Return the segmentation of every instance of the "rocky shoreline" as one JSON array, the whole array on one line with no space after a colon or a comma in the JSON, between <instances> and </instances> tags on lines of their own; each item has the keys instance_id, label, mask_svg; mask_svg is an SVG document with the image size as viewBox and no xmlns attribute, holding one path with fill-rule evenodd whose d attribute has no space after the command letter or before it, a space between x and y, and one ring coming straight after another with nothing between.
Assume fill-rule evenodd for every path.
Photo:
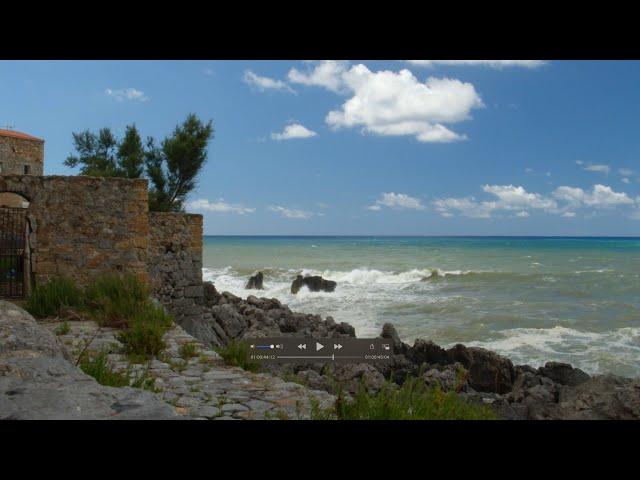
<instances>
[{"instance_id":1,"label":"rocky shoreline","mask_svg":"<svg viewBox=\"0 0 640 480\"><path fill-rule=\"evenodd\" d=\"M526 365L514 365L510 359L482 348L465 346L461 344L445 349L428 340L417 339L412 346L402 342L392 324L385 324L380 335L393 343L393 361L388 365L375 367L369 364L356 364L341 366L321 364L287 365L269 368L272 374L294 379L312 388L332 393L336 380L353 393L362 382L368 390L376 392L387 379L400 385L408 375L420 375L428 385L439 384L444 390L452 390L471 401L492 405L500 419L640 419L640 379L631 379L609 374L591 376L585 372L568 364L548 361L543 367L536 368ZM322 318L318 315L293 312L276 299L260 298L250 294L245 300L228 292L219 293L211 282L205 282L204 304L208 313L195 325L183 325L187 331L203 341L215 345L223 345L233 340L274 336L304 336L322 338L355 337L355 329L347 323L336 323L332 317Z\"/></svg>"},{"instance_id":2,"label":"rocky shoreline","mask_svg":"<svg viewBox=\"0 0 640 480\"><path fill-rule=\"evenodd\" d=\"M567 364L551 362L540 368L513 364L509 359L488 350L459 344L445 349L428 340L417 339L412 346L402 342L392 324L385 324L379 335L393 345L392 363L384 365L358 364L340 365L310 363L269 367L268 371L258 374L225 365L213 348L250 337L299 336L322 338L356 337L352 325L336 322L330 317L294 312L277 300L249 295L245 300L227 292L218 293L212 283L206 282L201 318L183 322L165 333L166 351L147 365L147 373L155 380L157 389L153 392L131 387L115 388L101 385L75 365L78 352L88 344L94 352L107 351L109 362L116 370L129 372L131 366L118 347L116 330L97 326L93 321L69 321L67 332L57 333L61 322L36 322L28 313L11 303L0 301L0 419L37 419L54 418L77 419L312 419L312 402L326 409L336 400L334 386L339 383L345 391L353 393L362 386L374 394L388 381L400 386L408 376L418 376L428 385L454 392L466 400L491 407L498 418L515 420L590 419L640 420L640 380L608 375L590 375ZM181 357L180 346L193 343L198 354L190 358ZM133 375L143 366L134 364Z\"/></svg>"}]
</instances>

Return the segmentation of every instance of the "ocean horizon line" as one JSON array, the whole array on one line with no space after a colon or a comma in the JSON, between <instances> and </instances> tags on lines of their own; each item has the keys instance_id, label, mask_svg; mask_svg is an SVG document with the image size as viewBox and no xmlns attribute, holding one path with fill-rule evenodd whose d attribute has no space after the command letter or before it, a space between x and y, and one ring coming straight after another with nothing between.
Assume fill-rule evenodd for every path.
<instances>
[{"instance_id":1,"label":"ocean horizon line","mask_svg":"<svg viewBox=\"0 0 640 480\"><path fill-rule=\"evenodd\" d=\"M203 237L249 238L502 238L525 239L604 239L619 239L640 240L640 235L574 235L378 235L374 234L358 235L299 235L301 234L288 235L276 234L278 235L260 234L204 234Z\"/></svg>"}]
</instances>

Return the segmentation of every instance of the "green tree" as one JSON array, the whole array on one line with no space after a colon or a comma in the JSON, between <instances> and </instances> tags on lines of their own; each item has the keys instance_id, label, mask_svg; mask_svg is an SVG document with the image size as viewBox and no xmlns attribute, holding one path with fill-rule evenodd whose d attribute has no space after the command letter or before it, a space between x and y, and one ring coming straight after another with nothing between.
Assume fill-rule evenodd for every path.
<instances>
[{"instance_id":1,"label":"green tree","mask_svg":"<svg viewBox=\"0 0 640 480\"><path fill-rule=\"evenodd\" d=\"M140 178L144 171L145 150L140 136L134 124L126 127L125 135L118 147L118 166L121 173L128 178Z\"/></svg>"},{"instance_id":2,"label":"green tree","mask_svg":"<svg viewBox=\"0 0 640 480\"><path fill-rule=\"evenodd\" d=\"M101 128L97 134L88 130L78 133L73 133L73 140L76 153L65 160L65 165L74 168L80 166L80 174L88 176L139 178L143 175L145 153L140 136L134 124L126 127L125 137L119 142L109 128Z\"/></svg>"},{"instance_id":3,"label":"green tree","mask_svg":"<svg viewBox=\"0 0 640 480\"><path fill-rule=\"evenodd\" d=\"M159 147L155 145L153 139L148 139L145 162L148 176L151 183L149 197L150 210L157 211L182 211L184 201L188 193L195 188L197 176L207 159L207 146L214 133L212 122L203 123L194 114L190 114L182 124L178 125L170 136L165 138Z\"/></svg>"},{"instance_id":4,"label":"green tree","mask_svg":"<svg viewBox=\"0 0 640 480\"><path fill-rule=\"evenodd\" d=\"M75 153L65 160L65 165L73 168L80 167L80 174L90 176L139 178L146 174L149 180L149 208L153 211L182 211L184 201L189 192L195 188L196 178L206 161L208 144L213 136L212 122L204 123L198 119L196 115L190 114L183 123L178 125L170 136L166 137L158 147L152 137L148 137L145 145L135 125L127 125L123 139L119 142L108 127L100 129L97 134L88 130L73 134Z\"/></svg>"}]
</instances>

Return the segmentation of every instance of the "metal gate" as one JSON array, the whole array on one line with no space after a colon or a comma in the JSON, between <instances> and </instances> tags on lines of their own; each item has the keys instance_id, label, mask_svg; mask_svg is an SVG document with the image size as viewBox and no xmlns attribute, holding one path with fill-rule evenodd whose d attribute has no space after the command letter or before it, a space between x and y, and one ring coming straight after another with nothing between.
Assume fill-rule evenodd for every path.
<instances>
[{"instance_id":1,"label":"metal gate","mask_svg":"<svg viewBox=\"0 0 640 480\"><path fill-rule=\"evenodd\" d=\"M26 292L26 277L25 273L26 255L26 209L0 207L0 298L23 298Z\"/></svg>"}]
</instances>

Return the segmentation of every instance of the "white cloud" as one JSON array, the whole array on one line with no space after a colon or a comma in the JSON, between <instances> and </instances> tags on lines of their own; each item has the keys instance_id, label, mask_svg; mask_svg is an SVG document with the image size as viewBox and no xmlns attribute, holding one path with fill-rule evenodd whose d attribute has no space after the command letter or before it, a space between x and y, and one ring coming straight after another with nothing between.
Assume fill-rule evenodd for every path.
<instances>
[{"instance_id":1,"label":"white cloud","mask_svg":"<svg viewBox=\"0 0 640 480\"><path fill-rule=\"evenodd\" d=\"M206 76L213 76L215 73L213 69L209 68L205 68L203 71L203 74Z\"/></svg>"},{"instance_id":2,"label":"white cloud","mask_svg":"<svg viewBox=\"0 0 640 480\"><path fill-rule=\"evenodd\" d=\"M367 207L368 210L379 211L383 206L394 209L409 209L422 210L425 208L419 199L405 194L389 192L390 193L383 193L380 198L374 204Z\"/></svg>"},{"instance_id":3,"label":"white cloud","mask_svg":"<svg viewBox=\"0 0 640 480\"><path fill-rule=\"evenodd\" d=\"M283 132L279 133L272 133L271 138L275 140L282 140L297 139L310 138L318 135L313 131L308 129L300 124L294 123L286 126Z\"/></svg>"},{"instance_id":4,"label":"white cloud","mask_svg":"<svg viewBox=\"0 0 640 480\"><path fill-rule=\"evenodd\" d=\"M442 124L455 123L469 119L471 110L485 106L473 85L454 79L429 77L425 83L421 83L409 70L372 72L364 65L360 64L341 74L346 88L354 95L342 104L340 109L329 112L324 120L333 129L362 127L363 132L386 136L412 136L422 142L449 142L467 138L448 129Z\"/></svg>"},{"instance_id":5,"label":"white cloud","mask_svg":"<svg viewBox=\"0 0 640 480\"><path fill-rule=\"evenodd\" d=\"M288 78L290 82L311 86L320 86L337 93L343 93L345 88L345 83L343 79L343 74L347 71L349 63L346 61L327 60L319 62L308 62L315 65L313 68L309 68L306 73L293 68L289 71Z\"/></svg>"},{"instance_id":6,"label":"white cloud","mask_svg":"<svg viewBox=\"0 0 640 480\"><path fill-rule=\"evenodd\" d=\"M270 206L269 209L270 211L278 213L282 216L286 218L295 219L307 219L312 217L313 213L301 210L295 209L290 209L285 207L279 206Z\"/></svg>"},{"instance_id":7,"label":"white cloud","mask_svg":"<svg viewBox=\"0 0 640 480\"><path fill-rule=\"evenodd\" d=\"M483 185L483 191L492 195L498 199L494 200L478 202L474 197L437 199L434 203L436 210L445 217L451 217L454 211L471 218L490 218L495 211L517 211L516 216L522 218L529 216L528 209L538 209L550 211L557 208L557 203L552 199L546 198L539 194L527 192L522 186L504 185Z\"/></svg>"},{"instance_id":8,"label":"white cloud","mask_svg":"<svg viewBox=\"0 0 640 480\"><path fill-rule=\"evenodd\" d=\"M407 60L407 62L415 66L428 67L434 67L438 65L453 66L475 66L488 67L496 69L500 69L510 67L522 67L531 69L540 67L546 64L546 61L538 60Z\"/></svg>"},{"instance_id":9,"label":"white cloud","mask_svg":"<svg viewBox=\"0 0 640 480\"><path fill-rule=\"evenodd\" d=\"M553 193L554 198L568 202L573 207L585 206L596 208L610 208L622 205L630 205L634 204L634 200L629 197L626 193L613 191L611 187L604 185L598 184L593 186L591 192L586 191L580 188L564 186L558 187Z\"/></svg>"},{"instance_id":10,"label":"white cloud","mask_svg":"<svg viewBox=\"0 0 640 480\"><path fill-rule=\"evenodd\" d=\"M236 213L242 215L255 212L255 208L248 208L238 204L231 204L227 203L222 199L216 202L211 202L206 199L199 199L187 203L186 207L188 210L204 212L231 213Z\"/></svg>"},{"instance_id":11,"label":"white cloud","mask_svg":"<svg viewBox=\"0 0 640 480\"><path fill-rule=\"evenodd\" d=\"M628 177L634 174L634 170L627 168L619 168L618 171L620 174L621 175L625 177Z\"/></svg>"},{"instance_id":12,"label":"white cloud","mask_svg":"<svg viewBox=\"0 0 640 480\"><path fill-rule=\"evenodd\" d=\"M629 178L624 177L624 178L621 179L622 182L626 184L630 184L631 183L629 179Z\"/></svg>"},{"instance_id":13,"label":"white cloud","mask_svg":"<svg viewBox=\"0 0 640 480\"><path fill-rule=\"evenodd\" d=\"M260 76L249 70L245 70L243 77L243 81L249 85L261 91L272 90L294 92L288 84L280 80L273 79L268 77Z\"/></svg>"},{"instance_id":14,"label":"white cloud","mask_svg":"<svg viewBox=\"0 0 640 480\"><path fill-rule=\"evenodd\" d=\"M636 206L640 213L640 197L634 200L623 192L615 192L610 186L595 184L589 192L578 187L562 186L558 187L549 195L527 192L523 187L510 185L486 185L482 187L483 191L492 195L497 199L486 201L478 201L473 197L437 199L433 203L437 211L444 217L451 217L455 213L472 218L491 218L494 213L516 211L515 217L528 217L532 209L569 218L577 216L574 210L581 208L591 208L597 210L628 206Z\"/></svg>"},{"instance_id":15,"label":"white cloud","mask_svg":"<svg viewBox=\"0 0 640 480\"><path fill-rule=\"evenodd\" d=\"M577 160L574 162L578 165L583 165L584 162L580 160Z\"/></svg>"},{"instance_id":16,"label":"white cloud","mask_svg":"<svg viewBox=\"0 0 640 480\"><path fill-rule=\"evenodd\" d=\"M610 167L608 165L600 164L592 164L585 167L584 166L584 170L587 171L601 173L608 175L610 171Z\"/></svg>"},{"instance_id":17,"label":"white cloud","mask_svg":"<svg viewBox=\"0 0 640 480\"><path fill-rule=\"evenodd\" d=\"M495 196L499 199L493 203L494 209L515 210L523 208L542 209L552 209L557 206L555 201L551 199L545 198L539 194L527 192L522 186L504 185L485 185L481 188L486 192Z\"/></svg>"},{"instance_id":18,"label":"white cloud","mask_svg":"<svg viewBox=\"0 0 640 480\"><path fill-rule=\"evenodd\" d=\"M293 68L288 72L288 80L292 83L322 87L333 92L350 96L339 109L329 112L324 120L332 128L361 128L361 132L384 136L412 136L421 142L449 142L463 140L467 137L453 131L446 125L470 119L470 110L485 107L473 84L450 78L428 78L423 84L407 68L396 72L387 70L373 72L362 64L350 66L348 61L329 61L311 62L306 72Z\"/></svg>"},{"instance_id":19,"label":"white cloud","mask_svg":"<svg viewBox=\"0 0 640 480\"><path fill-rule=\"evenodd\" d=\"M450 198L438 199L433 202L434 206L441 216L448 218L453 217L455 212L470 218L490 218L493 207L486 202L478 202L474 197L456 198Z\"/></svg>"},{"instance_id":20,"label":"white cloud","mask_svg":"<svg viewBox=\"0 0 640 480\"><path fill-rule=\"evenodd\" d=\"M105 94L113 98L117 101L121 102L125 100L138 101L146 102L150 99L141 91L134 88L126 88L124 89L106 89Z\"/></svg>"}]
</instances>

